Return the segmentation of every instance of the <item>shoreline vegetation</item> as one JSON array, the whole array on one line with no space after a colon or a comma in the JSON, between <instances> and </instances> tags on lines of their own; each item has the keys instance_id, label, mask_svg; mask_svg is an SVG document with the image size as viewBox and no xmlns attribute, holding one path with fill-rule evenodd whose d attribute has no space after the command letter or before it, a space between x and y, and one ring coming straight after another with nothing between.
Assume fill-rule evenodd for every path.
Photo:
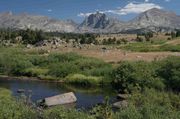
<instances>
[{"instance_id":1,"label":"shoreline vegetation","mask_svg":"<svg viewBox=\"0 0 180 119\"><path fill-rule=\"evenodd\" d=\"M92 86L106 84L111 84L118 87L123 91L131 92L131 87L134 88L135 87L139 89L146 87L151 87L160 89L169 88L173 90L180 90L178 84L179 86L179 78L178 80L179 75L180 59L178 56L174 56L170 57L160 60L148 62L146 61L122 61L118 63L114 64L104 62L104 61L99 59L86 57L79 55L75 53L51 53L47 54L36 52L29 52L23 51L23 47L0 47L1 52L0 55L0 76L6 76L25 79L32 78L34 80L40 79L39 80L56 82L67 83L78 85L87 86Z\"/></svg>"},{"instance_id":2,"label":"shoreline vegetation","mask_svg":"<svg viewBox=\"0 0 180 119\"><path fill-rule=\"evenodd\" d=\"M61 81L53 80L55 81L51 80L44 80L37 77L33 77L21 76L12 76L4 75L0 75L0 80L5 80L3 79L8 80L16 80L29 81L38 81L42 82L40 81L46 82L59 83L63 83L65 82Z\"/></svg>"},{"instance_id":3,"label":"shoreline vegetation","mask_svg":"<svg viewBox=\"0 0 180 119\"><path fill-rule=\"evenodd\" d=\"M74 53L52 53L48 55L40 54L38 52L30 53L23 51L23 48L5 48L1 47L0 60L0 73L1 75L17 77L34 77L38 79L51 81L60 82L79 84L78 83L85 85L98 85L103 82L104 83L108 82L108 79L106 79L113 67L109 64L104 62L104 61L93 58L89 58L78 55Z\"/></svg>"}]
</instances>

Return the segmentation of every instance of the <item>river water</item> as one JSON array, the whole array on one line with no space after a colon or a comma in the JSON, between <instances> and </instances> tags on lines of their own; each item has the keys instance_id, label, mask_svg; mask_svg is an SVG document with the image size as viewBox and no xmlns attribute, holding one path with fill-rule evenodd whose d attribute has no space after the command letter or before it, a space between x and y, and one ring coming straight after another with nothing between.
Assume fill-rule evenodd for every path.
<instances>
[{"instance_id":1,"label":"river water","mask_svg":"<svg viewBox=\"0 0 180 119\"><path fill-rule=\"evenodd\" d=\"M32 92L31 100L34 102L47 97L52 96L59 94L70 92L74 92L77 98L77 101L75 105L73 105L77 108L80 108L87 109L92 107L99 103L101 103L106 99L104 98L109 97L111 103L112 102L115 100L115 92L113 88L110 87L112 86L93 87L85 87L77 86L67 85L60 83L45 82L41 81L19 80L9 80L0 78L0 87L6 88L12 91L13 96L19 97L18 96L21 94L17 93L18 88L19 89L25 89L28 93L28 90L31 90Z\"/></svg>"}]
</instances>

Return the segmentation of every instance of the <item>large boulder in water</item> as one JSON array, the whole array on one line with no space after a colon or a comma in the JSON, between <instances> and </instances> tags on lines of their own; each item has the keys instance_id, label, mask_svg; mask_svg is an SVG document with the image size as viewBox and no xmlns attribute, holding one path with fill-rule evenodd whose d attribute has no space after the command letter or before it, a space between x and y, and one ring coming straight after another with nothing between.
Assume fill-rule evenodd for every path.
<instances>
[{"instance_id":1,"label":"large boulder in water","mask_svg":"<svg viewBox=\"0 0 180 119\"><path fill-rule=\"evenodd\" d=\"M67 104L74 103L78 100L77 99L74 93L72 92L68 93L66 93L54 96L50 97L44 99L44 102L46 106L51 106L62 105Z\"/></svg>"}]
</instances>

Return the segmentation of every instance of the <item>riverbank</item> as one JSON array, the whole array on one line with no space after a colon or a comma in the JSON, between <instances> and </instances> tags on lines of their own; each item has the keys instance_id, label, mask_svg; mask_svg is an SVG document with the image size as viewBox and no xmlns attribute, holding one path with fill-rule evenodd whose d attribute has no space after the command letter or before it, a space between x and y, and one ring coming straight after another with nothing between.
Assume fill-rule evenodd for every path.
<instances>
[{"instance_id":1,"label":"riverbank","mask_svg":"<svg viewBox=\"0 0 180 119\"><path fill-rule=\"evenodd\" d=\"M3 79L8 80L14 80L27 81L37 81L44 82L48 82L52 83L50 82L55 83L64 83L64 81L60 80L62 81L52 80L44 80L40 78L36 77L32 77L20 76L19 77L15 76L14 76L0 75L0 80L5 80Z\"/></svg>"}]
</instances>

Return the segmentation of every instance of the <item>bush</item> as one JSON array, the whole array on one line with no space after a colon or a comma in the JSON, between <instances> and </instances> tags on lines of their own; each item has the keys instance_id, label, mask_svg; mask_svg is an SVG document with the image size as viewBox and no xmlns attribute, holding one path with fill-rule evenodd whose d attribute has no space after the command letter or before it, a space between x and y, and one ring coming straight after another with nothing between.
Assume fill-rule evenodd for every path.
<instances>
[{"instance_id":1,"label":"bush","mask_svg":"<svg viewBox=\"0 0 180 119\"><path fill-rule=\"evenodd\" d=\"M152 88L163 89L164 87L163 82L158 78L157 77L155 71L155 66L151 63L141 61L139 62L123 62L113 71L112 75L113 83L120 88L123 92L126 91L130 92L136 89L142 89L147 88L145 87Z\"/></svg>"},{"instance_id":2,"label":"bush","mask_svg":"<svg viewBox=\"0 0 180 119\"><path fill-rule=\"evenodd\" d=\"M66 63L62 63L54 64L50 65L48 74L59 78L64 78L70 74L74 74L74 73L78 72L78 70L77 66L71 63L65 62Z\"/></svg>"},{"instance_id":3,"label":"bush","mask_svg":"<svg viewBox=\"0 0 180 119\"><path fill-rule=\"evenodd\" d=\"M31 64L32 63L28 61L25 56L21 55L7 54L5 55L0 55L0 64L1 68L0 71L5 74L10 75L14 75L19 76L23 75L23 73L25 69L34 66Z\"/></svg>"},{"instance_id":4,"label":"bush","mask_svg":"<svg viewBox=\"0 0 180 119\"><path fill-rule=\"evenodd\" d=\"M141 93L137 93L133 95L132 96L132 101L134 101L134 105L135 105L138 110L139 108L140 113L142 114L143 118L154 119L152 118L157 118L161 119L163 118L172 119L170 118L177 119L178 117L178 116L180 113L178 110L178 108L173 107L171 101L171 99L168 93L161 91L162 92L152 89L146 89Z\"/></svg>"},{"instance_id":5,"label":"bush","mask_svg":"<svg viewBox=\"0 0 180 119\"><path fill-rule=\"evenodd\" d=\"M114 114L114 115L113 119L143 119L142 116L134 105L129 105L127 108L120 110Z\"/></svg>"},{"instance_id":6,"label":"bush","mask_svg":"<svg viewBox=\"0 0 180 119\"><path fill-rule=\"evenodd\" d=\"M92 58L82 58L80 59L75 61L74 64L77 65L78 68L82 71L86 72L86 71L98 68L101 68L108 65L108 64L100 60Z\"/></svg>"},{"instance_id":7,"label":"bush","mask_svg":"<svg viewBox=\"0 0 180 119\"><path fill-rule=\"evenodd\" d=\"M172 89L175 90L180 91L180 58L178 57L170 57L166 59L161 62L162 63L160 68L157 71L159 76L164 79L164 83L165 83L168 89Z\"/></svg>"}]
</instances>

